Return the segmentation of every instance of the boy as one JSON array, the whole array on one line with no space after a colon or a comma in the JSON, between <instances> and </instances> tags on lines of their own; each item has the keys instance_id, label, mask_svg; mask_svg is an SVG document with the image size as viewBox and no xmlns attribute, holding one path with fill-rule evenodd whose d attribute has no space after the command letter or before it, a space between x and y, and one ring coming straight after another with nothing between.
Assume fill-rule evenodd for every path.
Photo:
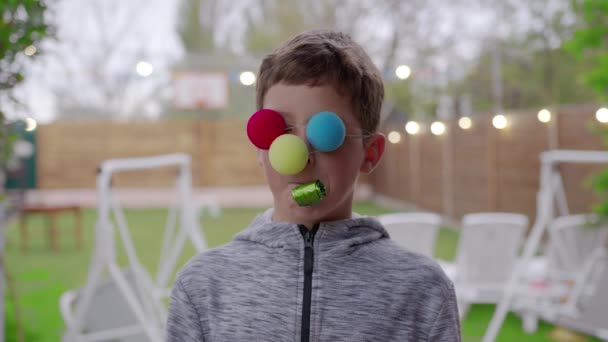
<instances>
[{"instance_id":1,"label":"boy","mask_svg":"<svg viewBox=\"0 0 608 342\"><path fill-rule=\"evenodd\" d=\"M384 152L385 137L377 132L384 91L381 75L364 50L346 35L335 31L321 30L302 33L280 47L264 59L260 68L257 87L257 107L262 110L250 118L248 133L253 143L260 148L258 157L274 199L274 208L260 215L230 243L195 256L181 271L173 287L167 325L167 341L183 342L198 341L212 342L223 341L460 341L460 328L453 286L434 261L423 256L403 250L390 240L384 228L375 219L351 213L353 196L358 174L372 172ZM335 133L325 133L327 126L335 127ZM291 142L277 146L286 135Z\"/></svg>"}]
</instances>

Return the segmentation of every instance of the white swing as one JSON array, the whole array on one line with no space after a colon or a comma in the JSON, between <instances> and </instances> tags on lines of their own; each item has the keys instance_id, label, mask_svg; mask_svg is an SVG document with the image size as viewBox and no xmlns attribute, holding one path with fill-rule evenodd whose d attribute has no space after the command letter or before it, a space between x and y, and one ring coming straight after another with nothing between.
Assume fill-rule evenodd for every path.
<instances>
[{"instance_id":1,"label":"white swing","mask_svg":"<svg viewBox=\"0 0 608 342\"><path fill-rule=\"evenodd\" d=\"M518 300L524 294L518 293L518 284L525 275L527 266L536 254L543 236L549 225L555 219L554 204L559 209L559 216L568 215L568 209L562 180L558 166L565 163L608 164L608 152L602 151L554 150L541 153L540 188L537 194L537 210L535 223L525 243L522 254L515 269L511 274L502 298L496 308L491 321L483 337L482 342L494 342L497 336L508 312L514 309ZM573 324L570 326L585 326L584 332L597 336L601 336L602 339L608 339L608 328L590 324ZM581 315L570 320L583 320L587 316ZM548 316L540 312L541 318ZM604 315L608 315L608 310ZM563 320L558 323L563 324Z\"/></svg>"},{"instance_id":2,"label":"white swing","mask_svg":"<svg viewBox=\"0 0 608 342\"><path fill-rule=\"evenodd\" d=\"M80 289L72 290L63 294L60 300L60 310L66 325L65 342L103 341L148 341L159 342L164 339L164 326L166 319L166 299L170 291L170 282L176 268L176 264L187 239L192 242L197 252L203 251L206 247L206 242L201 233L192 204L191 159L188 154L170 154L139 158L113 159L105 161L101 164L97 180L98 202L94 249L86 284ZM142 171L165 167L177 167L177 175L174 188L176 196L175 205L170 206L163 241L156 279L152 279L138 258L125 216L112 188L111 183L112 176L117 173L127 171ZM123 269L118 265L115 241L115 230L117 230L128 260L128 267Z\"/></svg>"}]
</instances>

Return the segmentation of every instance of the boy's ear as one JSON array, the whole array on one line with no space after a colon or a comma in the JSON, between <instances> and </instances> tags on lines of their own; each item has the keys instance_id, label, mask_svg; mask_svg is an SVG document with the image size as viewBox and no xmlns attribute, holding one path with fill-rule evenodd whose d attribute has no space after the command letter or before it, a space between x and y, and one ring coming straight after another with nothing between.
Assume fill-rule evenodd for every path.
<instances>
[{"instance_id":1,"label":"boy's ear","mask_svg":"<svg viewBox=\"0 0 608 342\"><path fill-rule=\"evenodd\" d=\"M378 133L371 136L365 146L365 157L361 166L360 171L365 174L371 173L379 163L384 152L386 139L382 133Z\"/></svg>"}]
</instances>

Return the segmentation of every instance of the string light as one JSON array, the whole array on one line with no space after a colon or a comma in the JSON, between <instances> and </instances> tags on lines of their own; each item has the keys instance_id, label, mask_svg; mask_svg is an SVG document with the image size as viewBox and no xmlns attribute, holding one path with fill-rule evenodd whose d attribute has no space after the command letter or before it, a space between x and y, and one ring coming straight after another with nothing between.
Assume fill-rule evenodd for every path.
<instances>
[{"instance_id":1,"label":"string light","mask_svg":"<svg viewBox=\"0 0 608 342\"><path fill-rule=\"evenodd\" d=\"M446 127L444 123L439 121L438 121L431 123L430 129L432 133L433 134L437 136L444 134L446 130Z\"/></svg>"},{"instance_id":2,"label":"string light","mask_svg":"<svg viewBox=\"0 0 608 342\"><path fill-rule=\"evenodd\" d=\"M254 73L250 71L245 71L240 74L239 79L241 83L242 84L246 86L250 86L254 84L256 81L256 77Z\"/></svg>"},{"instance_id":3,"label":"string light","mask_svg":"<svg viewBox=\"0 0 608 342\"><path fill-rule=\"evenodd\" d=\"M599 109L598 109L596 113L596 118L599 122L603 123L607 123L608 121L608 108L603 107Z\"/></svg>"},{"instance_id":4,"label":"string light","mask_svg":"<svg viewBox=\"0 0 608 342\"><path fill-rule=\"evenodd\" d=\"M551 121L551 117L552 115L550 111L546 109L542 109L538 112L537 116L538 120L543 123L547 123Z\"/></svg>"},{"instance_id":5,"label":"string light","mask_svg":"<svg viewBox=\"0 0 608 342\"><path fill-rule=\"evenodd\" d=\"M31 44L24 49L24 54L29 57L33 56L37 51L37 48Z\"/></svg>"},{"instance_id":6,"label":"string light","mask_svg":"<svg viewBox=\"0 0 608 342\"><path fill-rule=\"evenodd\" d=\"M143 77L147 77L151 75L154 71L154 66L150 63L145 61L141 61L136 64L136 71L139 75Z\"/></svg>"},{"instance_id":7,"label":"string light","mask_svg":"<svg viewBox=\"0 0 608 342\"><path fill-rule=\"evenodd\" d=\"M405 65L401 65L396 68L395 73L398 78L402 80L404 80L410 77L411 73L411 69L409 66Z\"/></svg>"},{"instance_id":8,"label":"string light","mask_svg":"<svg viewBox=\"0 0 608 342\"><path fill-rule=\"evenodd\" d=\"M411 135L415 135L419 133L420 129L420 125L416 122L414 121L410 121L406 123L405 128L406 132Z\"/></svg>"},{"instance_id":9,"label":"string light","mask_svg":"<svg viewBox=\"0 0 608 342\"><path fill-rule=\"evenodd\" d=\"M466 130L470 129L472 126L472 122L471 118L464 116L466 117L461 117L458 122L459 126L461 129Z\"/></svg>"},{"instance_id":10,"label":"string light","mask_svg":"<svg viewBox=\"0 0 608 342\"><path fill-rule=\"evenodd\" d=\"M504 115L500 114L493 117L492 122L493 126L498 129L502 129L506 128L508 123L507 119Z\"/></svg>"},{"instance_id":11,"label":"string light","mask_svg":"<svg viewBox=\"0 0 608 342\"><path fill-rule=\"evenodd\" d=\"M37 128L37 124L36 120L30 117L27 117L25 120L26 127L25 130L29 132L33 131Z\"/></svg>"},{"instance_id":12,"label":"string light","mask_svg":"<svg viewBox=\"0 0 608 342\"><path fill-rule=\"evenodd\" d=\"M388 135L388 139L390 143L395 144L399 143L401 140L401 135L399 132L395 131L391 131Z\"/></svg>"}]
</instances>

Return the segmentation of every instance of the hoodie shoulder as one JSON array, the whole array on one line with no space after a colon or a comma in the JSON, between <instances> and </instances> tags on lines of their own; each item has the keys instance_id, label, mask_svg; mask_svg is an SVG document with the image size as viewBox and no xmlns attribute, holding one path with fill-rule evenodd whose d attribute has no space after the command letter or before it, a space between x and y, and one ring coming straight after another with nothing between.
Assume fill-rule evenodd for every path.
<instances>
[{"instance_id":1,"label":"hoodie shoulder","mask_svg":"<svg viewBox=\"0 0 608 342\"><path fill-rule=\"evenodd\" d=\"M204 251L194 256L182 267L178 273L177 278L183 282L194 277L198 278L212 276L215 272L219 272L235 260L235 256L239 255L237 246L238 242L231 241L227 244Z\"/></svg>"},{"instance_id":2,"label":"hoodie shoulder","mask_svg":"<svg viewBox=\"0 0 608 342\"><path fill-rule=\"evenodd\" d=\"M402 275L404 281L409 282L433 284L439 288L447 295L452 292L453 286L452 282L447 276L437 261L425 255L410 251L400 246L392 240L388 239L379 240L380 248L376 249L377 256L386 262L385 266L391 270L391 274L396 275Z\"/></svg>"}]
</instances>

